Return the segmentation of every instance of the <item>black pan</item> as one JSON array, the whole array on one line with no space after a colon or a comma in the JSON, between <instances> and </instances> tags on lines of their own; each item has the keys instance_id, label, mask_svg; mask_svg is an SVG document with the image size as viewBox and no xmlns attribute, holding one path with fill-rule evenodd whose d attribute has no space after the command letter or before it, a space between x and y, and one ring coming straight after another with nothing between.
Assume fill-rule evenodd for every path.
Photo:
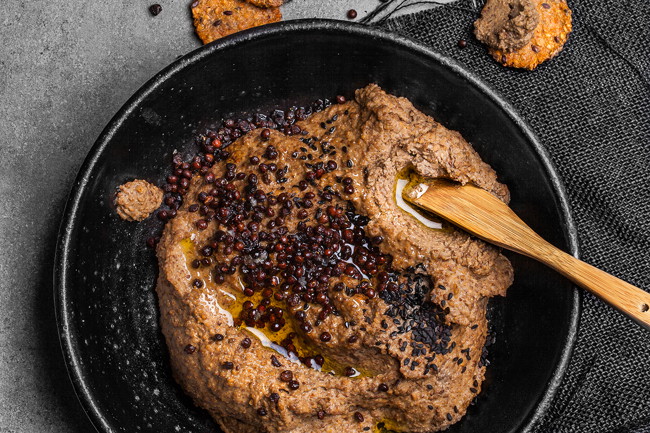
<instances>
[{"instance_id":1,"label":"black pan","mask_svg":"<svg viewBox=\"0 0 650 433\"><path fill-rule=\"evenodd\" d=\"M162 228L154 218L141 223L122 222L115 213L112 200L116 186L135 177L162 184L174 148L192 153L194 134L224 117L254 111L305 104L319 98L353 94L353 90L374 81L393 94L406 96L419 108L465 136L511 188L513 209L548 241L576 255L576 238L563 189L546 153L529 128L502 98L455 62L402 37L369 27L336 21L312 20L288 22L243 32L201 48L180 59L153 78L133 96L108 125L89 154L74 185L62 223L55 267L56 305L61 341L72 383L90 419L100 432L213 432L219 430L206 413L192 405L172 379L163 338L160 334L154 284L157 266L153 252L145 247L145 239ZM535 262L519 256L511 256L517 277L506 298L493 301L493 324L498 336L491 353L485 389L464 419L450 430L456 432L524 432L547 408L566 367L576 333L580 298L570 283Z\"/></svg>"}]
</instances>

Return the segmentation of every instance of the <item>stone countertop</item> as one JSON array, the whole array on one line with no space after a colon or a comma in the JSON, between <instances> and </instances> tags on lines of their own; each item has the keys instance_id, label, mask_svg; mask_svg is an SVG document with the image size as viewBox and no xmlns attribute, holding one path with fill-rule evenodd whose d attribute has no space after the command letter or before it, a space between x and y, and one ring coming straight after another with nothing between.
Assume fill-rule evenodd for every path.
<instances>
[{"instance_id":1,"label":"stone countertop","mask_svg":"<svg viewBox=\"0 0 650 433\"><path fill-rule=\"evenodd\" d=\"M0 433L92 432L93 428L80 407L68 378L58 341L53 304L52 271L57 232L67 196L82 161L105 125L134 92L151 77L179 56L199 47L201 42L194 36L187 0L156 0L164 7L160 15L152 17L147 8L153 1L102 1L74 2L59 0L4 0L0 4L0 156L0 237L4 250L0 257L0 422ZM347 9L355 8L361 17L378 5L380 0L294 0L283 7L285 19L315 17L344 19Z\"/></svg>"}]
</instances>

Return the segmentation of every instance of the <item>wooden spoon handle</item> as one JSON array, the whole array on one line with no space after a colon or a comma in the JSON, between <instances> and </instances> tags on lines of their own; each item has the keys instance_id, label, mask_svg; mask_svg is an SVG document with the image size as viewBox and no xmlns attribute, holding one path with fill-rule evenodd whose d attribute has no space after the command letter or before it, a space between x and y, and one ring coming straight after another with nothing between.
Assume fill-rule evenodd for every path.
<instances>
[{"instance_id":1,"label":"wooden spoon handle","mask_svg":"<svg viewBox=\"0 0 650 433\"><path fill-rule=\"evenodd\" d=\"M577 285L589 291L607 302L627 315L645 328L650 330L650 294L624 281L586 263L570 255L547 243L544 254L536 254L534 258L554 269L569 279Z\"/></svg>"},{"instance_id":2,"label":"wooden spoon handle","mask_svg":"<svg viewBox=\"0 0 650 433\"><path fill-rule=\"evenodd\" d=\"M425 185L411 185L405 189L404 198L411 203L437 214L488 242L527 256L539 261L554 269L581 287L590 291L624 313L650 331L650 294L638 288L575 258L552 245L539 236L506 205L486 191L470 185L461 186L447 183L432 182L430 188Z\"/></svg>"}]
</instances>

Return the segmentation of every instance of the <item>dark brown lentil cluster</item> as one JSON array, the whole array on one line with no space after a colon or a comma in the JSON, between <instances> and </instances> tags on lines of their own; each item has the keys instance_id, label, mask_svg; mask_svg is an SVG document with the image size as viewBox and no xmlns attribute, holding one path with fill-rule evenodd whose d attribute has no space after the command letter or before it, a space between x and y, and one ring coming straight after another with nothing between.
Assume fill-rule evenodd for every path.
<instances>
[{"instance_id":1,"label":"dark brown lentil cluster","mask_svg":"<svg viewBox=\"0 0 650 433\"><path fill-rule=\"evenodd\" d=\"M424 266L420 264L414 267L407 268L396 290L380 292L380 296L389 306L384 314L392 319L397 328L390 336L394 338L402 334L411 333L411 341L401 340L399 347L400 352L409 351L412 357L424 356L426 363L421 366L426 374L438 372L438 366L433 362L437 354L444 355L452 351L455 347L455 342L451 342L451 328L445 324L445 316L449 311L449 307L443 308L426 300L432 289L432 282L430 276L424 273ZM412 371L420 366L420 361L405 358L404 362ZM438 290L445 290L444 286L439 286Z\"/></svg>"},{"instance_id":2,"label":"dark brown lentil cluster","mask_svg":"<svg viewBox=\"0 0 650 433\"><path fill-rule=\"evenodd\" d=\"M306 303L321 307L316 323L312 324L305 320L305 311L299 310L293 313L303 332L309 333L331 314L336 313L330 299L330 288L332 281L343 275L360 280L365 275L371 276L379 273L379 267L390 262L392 257L381 254L377 247L371 246L360 222L354 213L333 205L312 208L315 194L308 192L301 197L298 195L292 199L284 192L276 198L272 196L256 203L269 202L268 206L258 205L257 213L253 213L242 235L231 240L219 231L216 237L217 248L223 244L222 251L229 252L230 244L234 243L234 249L242 253L231 260L230 265L238 268L245 284L244 295L251 296L261 291L263 300L256 306L248 300L239 319L248 326L267 327L272 331L279 331L284 325L283 310L269 307L272 300L285 302L292 309ZM339 281L332 286L334 291L361 292L370 297L377 296L368 282L351 289ZM284 219L293 214L298 214L299 221L294 232L289 232ZM222 274L230 272L230 267L223 266L215 270L218 280L223 279ZM332 338L326 331L319 336L321 341L327 342ZM262 192L254 197L264 197ZM301 221L308 218L314 222ZM300 214L304 210L309 212Z\"/></svg>"},{"instance_id":3,"label":"dark brown lentil cluster","mask_svg":"<svg viewBox=\"0 0 650 433\"><path fill-rule=\"evenodd\" d=\"M277 130L287 135L306 135L306 131L302 131L295 123L308 117L315 112L319 112L333 104L330 100L318 100L309 107L291 107L288 111L275 110L268 115L257 114L241 119L225 119L221 127L209 130L197 137L197 144L200 150L187 162L180 153L176 153L172 160L172 174L167 177L164 187L165 194L164 203L165 207L156 214L162 222L174 218L183 203L184 197L189 188L191 179L195 176L204 176L206 183L213 183L215 178L209 171L216 164L229 158L230 153L225 149L235 140L253 130L260 129L262 137L269 137L271 129ZM147 244L152 247L157 243L158 238L152 237L147 240ZM265 166L272 173L278 169L276 164ZM337 103L345 103L345 97L337 97Z\"/></svg>"}]
</instances>

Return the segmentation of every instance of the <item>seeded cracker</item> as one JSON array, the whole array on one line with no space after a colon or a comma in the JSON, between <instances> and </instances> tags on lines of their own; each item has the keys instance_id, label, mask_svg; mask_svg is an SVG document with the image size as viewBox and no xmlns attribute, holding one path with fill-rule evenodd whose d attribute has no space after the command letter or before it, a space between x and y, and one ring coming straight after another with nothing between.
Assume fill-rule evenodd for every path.
<instances>
[{"instance_id":1,"label":"seeded cracker","mask_svg":"<svg viewBox=\"0 0 650 433\"><path fill-rule=\"evenodd\" d=\"M554 57L561 51L572 29L571 12L565 0L547 0L535 2L540 18L531 40L521 48L512 52L507 52L497 49L490 49L490 53L497 62L507 66L532 70L545 61Z\"/></svg>"},{"instance_id":2,"label":"seeded cracker","mask_svg":"<svg viewBox=\"0 0 650 433\"><path fill-rule=\"evenodd\" d=\"M242 0L197 0L192 5L192 11L196 32L200 39L206 44L220 38L249 28L280 21L282 16L278 7L268 8L260 8Z\"/></svg>"},{"instance_id":3,"label":"seeded cracker","mask_svg":"<svg viewBox=\"0 0 650 433\"><path fill-rule=\"evenodd\" d=\"M249 3L254 5L258 7L265 8L279 7L279 6L283 5L284 1L285 0L247 0L248 2Z\"/></svg>"}]
</instances>

